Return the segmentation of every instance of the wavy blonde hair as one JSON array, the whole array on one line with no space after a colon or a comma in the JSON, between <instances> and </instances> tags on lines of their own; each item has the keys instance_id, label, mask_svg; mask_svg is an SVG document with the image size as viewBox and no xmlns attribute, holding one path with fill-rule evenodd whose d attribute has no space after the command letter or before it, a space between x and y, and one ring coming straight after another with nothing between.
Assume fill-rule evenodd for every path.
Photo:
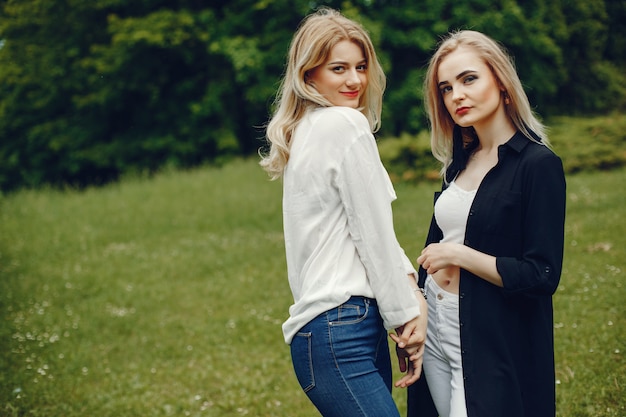
<instances>
[{"instance_id":1,"label":"wavy blonde hair","mask_svg":"<svg viewBox=\"0 0 626 417\"><path fill-rule=\"evenodd\" d=\"M450 33L442 39L428 66L424 82L424 101L430 122L431 132L431 145L433 156L442 163L441 175L445 178L445 173L452 162L453 150L453 136L455 124L446 108L441 94L438 87L438 68L443 59L456 50L461 47L472 49L490 68L500 87L503 91L502 98L508 97L510 101L505 107L506 113L516 128L531 140L549 146L546 129L533 112L514 65L512 58L504 47L486 35L476 31L464 30ZM460 127L463 143L466 147L478 140L473 127Z\"/></svg>"},{"instance_id":2,"label":"wavy blonde hair","mask_svg":"<svg viewBox=\"0 0 626 417\"><path fill-rule=\"evenodd\" d=\"M386 84L386 79L370 38L365 29L358 23L345 17L338 11L328 8L322 8L303 19L293 38L289 49L286 70L275 100L275 111L266 128L266 138L270 148L268 153L261 156L260 164L273 180L281 177L289 158L292 135L307 109L314 107L329 107L333 105L306 82L308 72L323 64L328 58L332 49L337 43L347 40L353 42L361 48L367 63L367 71L368 83L365 91L361 98L359 109L368 119L372 132L379 130L382 107L382 99Z\"/></svg>"}]
</instances>

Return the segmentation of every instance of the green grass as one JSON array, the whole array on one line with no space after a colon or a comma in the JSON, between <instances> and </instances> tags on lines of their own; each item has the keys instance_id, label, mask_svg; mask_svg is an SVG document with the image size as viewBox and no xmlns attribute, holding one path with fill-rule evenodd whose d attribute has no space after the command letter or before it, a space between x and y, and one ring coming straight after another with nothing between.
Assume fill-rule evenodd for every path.
<instances>
[{"instance_id":1,"label":"green grass","mask_svg":"<svg viewBox=\"0 0 626 417\"><path fill-rule=\"evenodd\" d=\"M116 185L82 191L23 191L0 199L0 416L89 416L313 416L317 415L297 384L280 328L292 300L286 278L282 232L280 182L269 182L254 161L236 161L223 167L164 173L152 179L127 179ZM565 267L561 285L555 297L555 326L559 417L626 415L624 385L626 381L624 288L626 233L624 217L626 169L608 172L583 173L568 177L568 207ZM393 204L398 238L413 259L424 242L435 183L407 184L397 185L398 201ZM393 390L403 412L406 391Z\"/></svg>"}]
</instances>

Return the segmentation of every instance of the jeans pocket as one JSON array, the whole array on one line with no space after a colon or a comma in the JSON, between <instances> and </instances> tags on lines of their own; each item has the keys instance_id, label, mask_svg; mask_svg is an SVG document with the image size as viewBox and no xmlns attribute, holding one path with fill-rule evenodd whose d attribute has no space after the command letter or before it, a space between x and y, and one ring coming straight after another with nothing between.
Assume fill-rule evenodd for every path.
<instances>
[{"instance_id":1,"label":"jeans pocket","mask_svg":"<svg viewBox=\"0 0 626 417\"><path fill-rule=\"evenodd\" d=\"M367 316L369 310L369 306L367 301L360 305L349 301L338 307L335 311L335 317L330 318L331 325L335 326L338 325L345 325L358 323L364 320Z\"/></svg>"},{"instance_id":2,"label":"jeans pocket","mask_svg":"<svg viewBox=\"0 0 626 417\"><path fill-rule=\"evenodd\" d=\"M292 360L295 373L300 385L305 393L314 388L315 386L315 378L313 369L311 345L312 333L305 333L299 332L294 337L291 343L291 348Z\"/></svg>"}]
</instances>

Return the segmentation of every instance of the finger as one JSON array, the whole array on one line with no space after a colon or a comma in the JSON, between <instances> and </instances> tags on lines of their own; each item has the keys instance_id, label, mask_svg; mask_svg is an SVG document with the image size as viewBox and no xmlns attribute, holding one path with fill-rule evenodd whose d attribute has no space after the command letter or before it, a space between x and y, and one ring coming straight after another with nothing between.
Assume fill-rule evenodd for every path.
<instances>
[{"instance_id":1,"label":"finger","mask_svg":"<svg viewBox=\"0 0 626 417\"><path fill-rule=\"evenodd\" d=\"M423 344L422 346L418 346L416 350L411 352L409 355L409 359L411 362L419 360L422 358L423 358L424 353L424 349L422 349ZM405 352L409 353L407 349L405 349Z\"/></svg>"},{"instance_id":2,"label":"finger","mask_svg":"<svg viewBox=\"0 0 626 417\"><path fill-rule=\"evenodd\" d=\"M420 358L419 360L411 362L409 366L408 367L413 369L413 373L411 377L408 382L411 384L415 383L422 375L422 359Z\"/></svg>"},{"instance_id":3,"label":"finger","mask_svg":"<svg viewBox=\"0 0 626 417\"><path fill-rule=\"evenodd\" d=\"M412 366L408 366L413 369L412 373L407 373L408 379L404 382L408 385L407 386L411 385L417 381L421 376L422 368L422 362L421 360L414 363L412 361Z\"/></svg>"},{"instance_id":4,"label":"finger","mask_svg":"<svg viewBox=\"0 0 626 417\"><path fill-rule=\"evenodd\" d=\"M399 380L395 382L394 386L398 388L406 388L414 383L420 378L421 374L421 363L419 366L409 365L409 369L405 375Z\"/></svg>"},{"instance_id":5,"label":"finger","mask_svg":"<svg viewBox=\"0 0 626 417\"><path fill-rule=\"evenodd\" d=\"M416 324L411 322L410 322L406 325L405 325L403 330L399 337L404 343L404 345L408 344L410 340L412 334L415 332L416 328Z\"/></svg>"},{"instance_id":6,"label":"finger","mask_svg":"<svg viewBox=\"0 0 626 417\"><path fill-rule=\"evenodd\" d=\"M406 346L406 341L403 340L398 336L396 334L390 333L389 335L392 340L396 343L398 347L403 348Z\"/></svg>"},{"instance_id":7,"label":"finger","mask_svg":"<svg viewBox=\"0 0 626 417\"><path fill-rule=\"evenodd\" d=\"M413 376L413 372L409 369L410 370L397 381L393 385L397 388L405 388L412 384L408 382L412 381Z\"/></svg>"},{"instance_id":8,"label":"finger","mask_svg":"<svg viewBox=\"0 0 626 417\"><path fill-rule=\"evenodd\" d=\"M396 343L398 347L402 348L406 348L410 340L411 335L414 330L414 326L405 326L405 327L402 333L398 335L390 334L391 339Z\"/></svg>"}]
</instances>

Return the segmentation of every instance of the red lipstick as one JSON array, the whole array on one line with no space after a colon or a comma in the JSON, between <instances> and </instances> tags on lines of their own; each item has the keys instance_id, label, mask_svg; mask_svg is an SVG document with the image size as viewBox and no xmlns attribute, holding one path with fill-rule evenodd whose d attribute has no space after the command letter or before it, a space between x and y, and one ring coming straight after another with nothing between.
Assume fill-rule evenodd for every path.
<instances>
[{"instance_id":1,"label":"red lipstick","mask_svg":"<svg viewBox=\"0 0 626 417\"><path fill-rule=\"evenodd\" d=\"M341 92L341 94L349 98L357 98L359 94L359 91L354 91L352 92Z\"/></svg>"},{"instance_id":2,"label":"red lipstick","mask_svg":"<svg viewBox=\"0 0 626 417\"><path fill-rule=\"evenodd\" d=\"M460 107L456 109L456 114L461 116L466 114L470 109L469 107Z\"/></svg>"}]
</instances>

